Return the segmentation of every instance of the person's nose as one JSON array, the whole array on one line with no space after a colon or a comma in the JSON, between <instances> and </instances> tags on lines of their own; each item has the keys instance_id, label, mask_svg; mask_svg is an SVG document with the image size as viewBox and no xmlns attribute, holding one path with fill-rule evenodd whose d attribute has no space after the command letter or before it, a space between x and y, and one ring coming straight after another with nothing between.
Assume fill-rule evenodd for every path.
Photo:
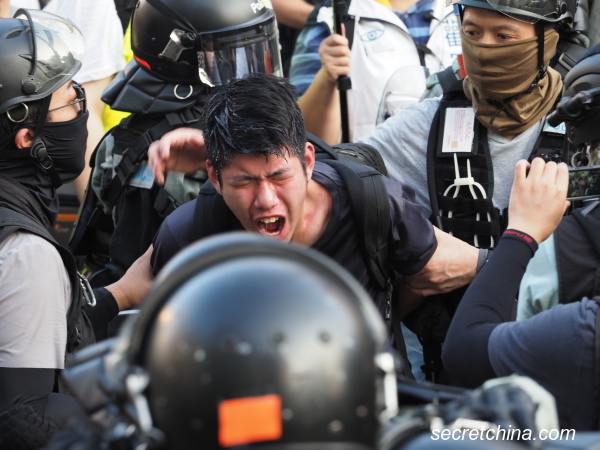
<instances>
[{"instance_id":1,"label":"person's nose","mask_svg":"<svg viewBox=\"0 0 600 450\"><path fill-rule=\"evenodd\" d=\"M256 191L254 206L258 209L263 210L269 210L276 206L280 202L275 188L272 184L267 181L262 181L258 183Z\"/></svg>"},{"instance_id":2,"label":"person's nose","mask_svg":"<svg viewBox=\"0 0 600 450\"><path fill-rule=\"evenodd\" d=\"M479 42L479 43L484 44L492 44L496 43L494 39L493 33L488 32L484 32L481 37L481 39Z\"/></svg>"}]
</instances>

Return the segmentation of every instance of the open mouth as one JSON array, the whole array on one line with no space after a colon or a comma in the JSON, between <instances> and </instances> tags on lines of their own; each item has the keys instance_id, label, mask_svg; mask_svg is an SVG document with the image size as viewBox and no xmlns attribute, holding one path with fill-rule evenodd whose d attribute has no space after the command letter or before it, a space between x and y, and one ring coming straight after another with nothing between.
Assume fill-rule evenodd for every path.
<instances>
[{"instance_id":1,"label":"open mouth","mask_svg":"<svg viewBox=\"0 0 600 450\"><path fill-rule=\"evenodd\" d=\"M276 236L282 231L284 224L284 218L280 217L269 217L267 218L263 218L258 220L258 227L262 234L269 236Z\"/></svg>"}]
</instances>

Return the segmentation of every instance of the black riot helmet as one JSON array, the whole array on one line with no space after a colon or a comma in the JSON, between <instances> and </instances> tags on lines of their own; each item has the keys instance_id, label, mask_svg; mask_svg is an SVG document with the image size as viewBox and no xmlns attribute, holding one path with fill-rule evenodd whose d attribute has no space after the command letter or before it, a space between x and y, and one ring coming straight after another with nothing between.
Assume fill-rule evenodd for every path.
<instances>
[{"instance_id":1,"label":"black riot helmet","mask_svg":"<svg viewBox=\"0 0 600 450\"><path fill-rule=\"evenodd\" d=\"M579 0L453 0L452 3L464 6L469 6L491 10L494 10L520 21L531 23L543 22L556 23L572 23Z\"/></svg>"},{"instance_id":2,"label":"black riot helmet","mask_svg":"<svg viewBox=\"0 0 600 450\"><path fill-rule=\"evenodd\" d=\"M79 30L68 20L43 11L19 9L14 18L0 20L0 84L0 113L5 113L18 105L46 98L71 78L79 70L85 49L84 39Z\"/></svg>"},{"instance_id":3,"label":"black riot helmet","mask_svg":"<svg viewBox=\"0 0 600 450\"><path fill-rule=\"evenodd\" d=\"M281 62L275 16L269 1L263 0L140 0L133 14L131 44L135 59L144 67L166 81L192 84L201 81L209 86L223 85L248 73L267 73L281 76Z\"/></svg>"},{"instance_id":4,"label":"black riot helmet","mask_svg":"<svg viewBox=\"0 0 600 450\"><path fill-rule=\"evenodd\" d=\"M93 389L89 371L77 376L77 366L66 371L67 382L80 397L89 412L101 409L93 399L109 395L114 399L128 398L128 406L120 406L124 412L134 405L139 427L149 437L162 435L163 449L203 448L310 449L374 449L381 421L396 413L398 400L393 356L382 351L386 336L385 326L370 297L351 275L336 263L318 252L251 233L239 232L220 235L200 241L181 252L162 270L135 323L125 327L114 350L106 356L101 364L91 363L102 389ZM100 365L104 373L96 373Z\"/></svg>"}]
</instances>

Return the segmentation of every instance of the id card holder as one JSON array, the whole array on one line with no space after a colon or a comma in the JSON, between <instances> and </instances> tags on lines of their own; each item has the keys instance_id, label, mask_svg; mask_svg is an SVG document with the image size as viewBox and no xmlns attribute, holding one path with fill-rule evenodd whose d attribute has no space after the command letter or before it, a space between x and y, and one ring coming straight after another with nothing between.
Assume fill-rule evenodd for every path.
<instances>
[{"instance_id":1,"label":"id card holder","mask_svg":"<svg viewBox=\"0 0 600 450\"><path fill-rule=\"evenodd\" d=\"M476 125L476 120L474 112L471 106L446 107L442 115L440 124L441 128L440 132L442 137L438 146L437 153L437 157L453 157L455 153L457 157L467 157L476 156L478 149L478 131Z\"/></svg>"}]
</instances>

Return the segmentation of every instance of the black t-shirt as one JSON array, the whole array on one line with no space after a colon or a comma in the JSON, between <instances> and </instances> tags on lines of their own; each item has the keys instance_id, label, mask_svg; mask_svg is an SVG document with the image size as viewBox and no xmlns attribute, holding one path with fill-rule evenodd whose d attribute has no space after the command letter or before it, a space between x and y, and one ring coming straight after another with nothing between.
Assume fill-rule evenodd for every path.
<instances>
[{"instance_id":1,"label":"black t-shirt","mask_svg":"<svg viewBox=\"0 0 600 450\"><path fill-rule=\"evenodd\" d=\"M321 162L317 162L313 174L313 180L324 186L332 196L332 209L329 221L322 235L313 247L336 261L348 270L371 295L382 314L385 310L385 293L371 280L361 252L360 244L348 198L343 182L333 168ZM424 215L420 206L415 203L414 192L409 186L384 178L389 198L391 227L389 263L394 270L403 275L414 275L424 267L434 252L437 246L432 226ZM193 219L196 199L183 205L165 219L154 240L154 249L152 257L153 271L155 275L181 249L192 242Z\"/></svg>"}]
</instances>

